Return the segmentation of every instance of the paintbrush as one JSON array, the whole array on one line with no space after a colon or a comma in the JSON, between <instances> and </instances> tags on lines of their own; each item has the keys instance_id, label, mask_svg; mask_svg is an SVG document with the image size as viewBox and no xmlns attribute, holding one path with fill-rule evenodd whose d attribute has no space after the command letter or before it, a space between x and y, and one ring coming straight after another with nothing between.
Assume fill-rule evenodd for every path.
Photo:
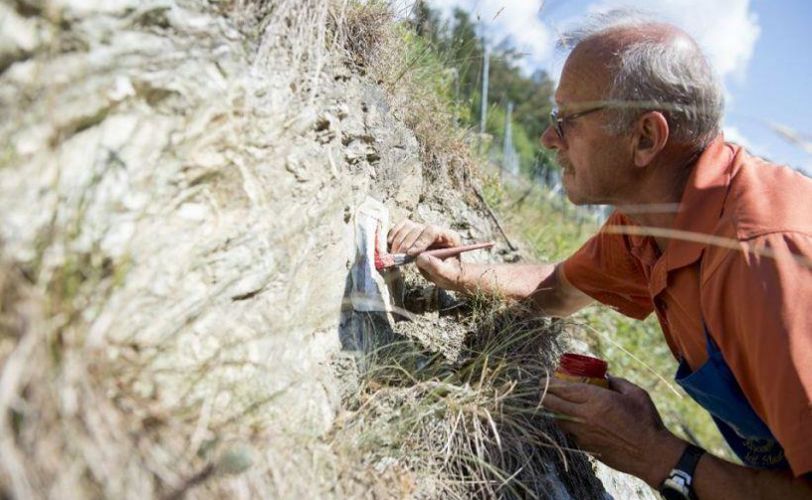
<instances>
[{"instance_id":1,"label":"paintbrush","mask_svg":"<svg viewBox=\"0 0 812 500\"><path fill-rule=\"evenodd\" d=\"M389 268L403 265L414 261L417 256L422 255L430 255L442 259L458 255L462 253L479 249L491 248L496 242L486 242L474 244L436 249L424 251L417 255L411 256L404 253L398 253L392 254L379 252L376 244L374 261L376 269L380 271Z\"/></svg>"}]
</instances>

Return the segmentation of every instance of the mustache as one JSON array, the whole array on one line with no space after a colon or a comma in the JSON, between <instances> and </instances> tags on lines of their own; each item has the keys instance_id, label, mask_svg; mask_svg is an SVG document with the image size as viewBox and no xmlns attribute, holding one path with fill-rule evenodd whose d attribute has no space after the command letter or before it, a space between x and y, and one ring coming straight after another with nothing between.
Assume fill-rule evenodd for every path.
<instances>
[{"instance_id":1,"label":"mustache","mask_svg":"<svg viewBox=\"0 0 812 500\"><path fill-rule=\"evenodd\" d=\"M560 156L559 156L557 157L556 158L556 162L562 170L570 170L572 169L572 165L567 159Z\"/></svg>"}]
</instances>

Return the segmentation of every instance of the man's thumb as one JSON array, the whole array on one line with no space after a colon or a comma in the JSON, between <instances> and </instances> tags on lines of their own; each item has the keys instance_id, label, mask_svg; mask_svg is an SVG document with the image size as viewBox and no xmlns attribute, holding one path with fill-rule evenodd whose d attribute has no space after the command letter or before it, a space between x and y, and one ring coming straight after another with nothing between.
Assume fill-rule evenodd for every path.
<instances>
[{"instance_id":1,"label":"man's thumb","mask_svg":"<svg viewBox=\"0 0 812 500\"><path fill-rule=\"evenodd\" d=\"M443 275L442 268L444 265L443 261L429 254L423 253L416 257L415 262L418 268L432 275Z\"/></svg>"},{"instance_id":2,"label":"man's thumb","mask_svg":"<svg viewBox=\"0 0 812 500\"><path fill-rule=\"evenodd\" d=\"M623 378L610 375L609 374L610 388L622 394L629 394L635 391L641 390L641 388L627 380Z\"/></svg>"}]
</instances>

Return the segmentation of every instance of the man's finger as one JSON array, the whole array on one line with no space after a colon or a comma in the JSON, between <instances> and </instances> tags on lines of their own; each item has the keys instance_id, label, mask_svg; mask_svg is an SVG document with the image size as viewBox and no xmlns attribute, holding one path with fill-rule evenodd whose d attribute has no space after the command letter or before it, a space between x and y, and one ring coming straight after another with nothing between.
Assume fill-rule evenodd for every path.
<instances>
[{"instance_id":1,"label":"man's finger","mask_svg":"<svg viewBox=\"0 0 812 500\"><path fill-rule=\"evenodd\" d=\"M439 276L443 277L448 274L447 265L444 261L431 255L421 254L415 259L415 263L418 267L420 269L426 272L431 276Z\"/></svg>"},{"instance_id":2,"label":"man's finger","mask_svg":"<svg viewBox=\"0 0 812 500\"><path fill-rule=\"evenodd\" d=\"M562 399L575 403L584 403L593 398L600 397L601 395L600 391L604 391L605 389L585 383L561 380L553 377L548 379L542 379L542 390L546 386L547 392L553 394Z\"/></svg>"},{"instance_id":3,"label":"man's finger","mask_svg":"<svg viewBox=\"0 0 812 500\"><path fill-rule=\"evenodd\" d=\"M407 224L411 222L409 219L403 219L394 226L389 232L387 236L387 243L391 246L395 237L396 237L401 229Z\"/></svg>"},{"instance_id":4,"label":"man's finger","mask_svg":"<svg viewBox=\"0 0 812 500\"><path fill-rule=\"evenodd\" d=\"M565 433L576 437L576 441L578 436L584 428L584 425L565 416L557 417L553 416L556 418L556 423L561 430Z\"/></svg>"},{"instance_id":5,"label":"man's finger","mask_svg":"<svg viewBox=\"0 0 812 500\"><path fill-rule=\"evenodd\" d=\"M462 243L462 239L460 235L455 231L449 230L445 233L447 238L449 246L460 246Z\"/></svg>"},{"instance_id":6,"label":"man's finger","mask_svg":"<svg viewBox=\"0 0 812 500\"><path fill-rule=\"evenodd\" d=\"M559 397L548 390L541 401L541 405L544 409L576 418L583 418L581 405L564 399Z\"/></svg>"},{"instance_id":7,"label":"man's finger","mask_svg":"<svg viewBox=\"0 0 812 500\"><path fill-rule=\"evenodd\" d=\"M638 391L643 390L640 387L621 377L616 377L609 375L610 388L613 390L622 394L631 394Z\"/></svg>"},{"instance_id":8,"label":"man's finger","mask_svg":"<svg viewBox=\"0 0 812 500\"><path fill-rule=\"evenodd\" d=\"M404 243L407 238L415 231L419 231L423 228L421 226L413 223L411 223L402 227L396 236L393 240L391 247L391 251L394 253L401 253L404 248Z\"/></svg>"},{"instance_id":9,"label":"man's finger","mask_svg":"<svg viewBox=\"0 0 812 500\"><path fill-rule=\"evenodd\" d=\"M409 253L409 250L413 248L414 244L425 230L425 226L416 226L411 229L401 242L399 248L398 253Z\"/></svg>"},{"instance_id":10,"label":"man's finger","mask_svg":"<svg viewBox=\"0 0 812 500\"><path fill-rule=\"evenodd\" d=\"M414 225L415 224L411 221L407 219L399 224L397 228L392 230L392 236L389 246L394 253L398 247L399 248L400 243L403 239L409 232Z\"/></svg>"},{"instance_id":11,"label":"man's finger","mask_svg":"<svg viewBox=\"0 0 812 500\"><path fill-rule=\"evenodd\" d=\"M407 248L406 253L410 255L415 255L429 248L438 239L438 235L437 231L429 226L426 227L413 244Z\"/></svg>"}]
</instances>

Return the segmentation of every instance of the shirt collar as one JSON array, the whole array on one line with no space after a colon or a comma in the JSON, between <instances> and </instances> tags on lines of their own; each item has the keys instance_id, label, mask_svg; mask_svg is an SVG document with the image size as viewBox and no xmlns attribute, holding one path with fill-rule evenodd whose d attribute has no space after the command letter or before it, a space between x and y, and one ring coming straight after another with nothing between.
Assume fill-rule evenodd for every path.
<instances>
[{"instance_id":1,"label":"shirt collar","mask_svg":"<svg viewBox=\"0 0 812 500\"><path fill-rule=\"evenodd\" d=\"M706 149L700 156L693 169L685 188L673 226L676 234L669 242L663 255L668 271L689 265L698 260L708 243L700 241L695 241L679 236L682 234L691 237L714 234L719 224L735 164L733 160L737 149L725 143L721 133Z\"/></svg>"}]
</instances>

